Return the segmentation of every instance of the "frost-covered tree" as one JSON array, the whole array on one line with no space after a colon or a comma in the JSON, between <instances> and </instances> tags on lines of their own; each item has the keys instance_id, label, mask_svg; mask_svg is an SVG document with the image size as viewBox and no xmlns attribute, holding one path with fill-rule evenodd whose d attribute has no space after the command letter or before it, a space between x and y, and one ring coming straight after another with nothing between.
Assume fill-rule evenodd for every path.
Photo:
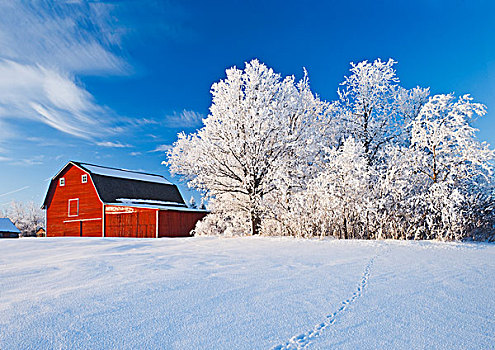
<instances>
[{"instance_id":1,"label":"frost-covered tree","mask_svg":"<svg viewBox=\"0 0 495 350\"><path fill-rule=\"evenodd\" d=\"M317 140L314 130L317 126L325 105L310 92L307 76L297 84L293 76L283 77L257 60L245 64L244 70L233 67L226 71L227 78L212 85L212 103L208 117L204 119L204 127L190 135L180 134L168 156L171 173L183 175L188 181L189 186L200 190L208 197L224 204L217 206L219 212L224 207L229 216L237 216L236 221L252 234L260 234L262 221L267 212L266 195L276 190L281 178L289 176L288 171L298 171L298 163L307 162L304 155L312 151Z\"/></svg>"},{"instance_id":2,"label":"frost-covered tree","mask_svg":"<svg viewBox=\"0 0 495 350\"><path fill-rule=\"evenodd\" d=\"M191 196L190 200L189 201L189 207L192 208L196 209L197 207L196 201L194 197L195 196Z\"/></svg>"},{"instance_id":3,"label":"frost-covered tree","mask_svg":"<svg viewBox=\"0 0 495 350\"><path fill-rule=\"evenodd\" d=\"M44 214L42 210L31 201L26 203L18 201L13 201L10 205L4 212L5 217L8 217L21 232L23 236L27 236L34 235L36 231L39 227L43 227L44 223Z\"/></svg>"},{"instance_id":4,"label":"frost-covered tree","mask_svg":"<svg viewBox=\"0 0 495 350\"><path fill-rule=\"evenodd\" d=\"M423 227L425 238L436 237L451 239L458 239L467 233L467 225L472 224L467 222L469 207L477 204L467 199L474 196L480 200L480 193L486 193L486 183L492 181L494 153L487 144L479 141L476 137L476 129L470 125L473 116L482 116L487 112L484 105L472 102L472 98L466 95L456 99L452 94L433 96L423 107L412 123L411 138L411 155L413 159L411 165L422 179L424 185L418 195L423 205L422 213L423 221L416 227ZM488 208L493 208L493 197L489 196L484 200Z\"/></svg>"},{"instance_id":5,"label":"frost-covered tree","mask_svg":"<svg viewBox=\"0 0 495 350\"><path fill-rule=\"evenodd\" d=\"M389 236L396 229L399 221L403 220L398 213L399 206L397 200L406 196L402 191L406 189L410 178L406 179L406 172L401 159L405 148L410 144L410 122L414 119L428 99L429 89L418 88L407 89L399 85L399 80L394 69L395 61L391 59L385 62L378 59L373 62L364 61L357 64L351 63L350 75L345 78L338 92L340 99L333 104L334 122L341 127L334 129L340 142L336 144L336 149L343 147L345 141L353 140L354 144L362 148L363 152L360 156L366 158L366 166L362 167L354 176L367 178L366 185L361 187L358 200L360 215L345 219L345 226L352 226L352 232L337 235L346 237L377 238ZM334 197L349 198L349 194L344 191L348 188L343 185ZM348 162L352 161L352 153L348 153ZM359 201L366 198L366 204Z\"/></svg>"},{"instance_id":6,"label":"frost-covered tree","mask_svg":"<svg viewBox=\"0 0 495 350\"><path fill-rule=\"evenodd\" d=\"M475 134L476 130L469 124L473 116L482 116L487 112L484 105L472 102L472 98L466 95L457 99L451 94L433 96L423 107L412 123L411 144L416 151L416 169L430 179L432 183L448 181L458 183L468 179L476 179L480 176L487 179L492 175L492 170L494 154L487 144L478 141Z\"/></svg>"},{"instance_id":7,"label":"frost-covered tree","mask_svg":"<svg viewBox=\"0 0 495 350\"><path fill-rule=\"evenodd\" d=\"M369 164L374 163L380 148L394 141L403 141L404 129L426 101L429 91L428 89L416 88L409 90L400 87L394 66L397 62L391 59L385 62L378 59L373 62L363 61L356 64L351 63L350 75L345 77L338 92L339 96L339 117L342 121L341 125L343 129L342 133L344 137L352 136L363 144Z\"/></svg>"}]
</instances>

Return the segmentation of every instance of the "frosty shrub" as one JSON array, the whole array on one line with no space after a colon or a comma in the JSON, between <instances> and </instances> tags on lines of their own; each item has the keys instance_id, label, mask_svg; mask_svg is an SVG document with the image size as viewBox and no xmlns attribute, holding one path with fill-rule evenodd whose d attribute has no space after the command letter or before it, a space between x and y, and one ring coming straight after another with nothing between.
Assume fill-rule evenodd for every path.
<instances>
[{"instance_id":1,"label":"frosty shrub","mask_svg":"<svg viewBox=\"0 0 495 350\"><path fill-rule=\"evenodd\" d=\"M493 184L494 153L487 144L477 140L472 120L485 114L486 108L468 96L456 97L452 94L431 96L428 88L403 88L396 74L394 60L382 61L378 59L373 62L364 61L351 65L350 74L345 77L338 90L338 100L331 102L322 101L311 91L306 71L299 82L292 76L284 78L257 60L246 63L245 69L231 68L226 71L226 78L212 85L212 106L202 128L191 135L181 133L168 155L168 163L172 173L180 175L208 199L211 212L196 228L196 233L206 235L242 235L251 234L370 239L493 239L495 220L495 188Z\"/></svg>"}]
</instances>

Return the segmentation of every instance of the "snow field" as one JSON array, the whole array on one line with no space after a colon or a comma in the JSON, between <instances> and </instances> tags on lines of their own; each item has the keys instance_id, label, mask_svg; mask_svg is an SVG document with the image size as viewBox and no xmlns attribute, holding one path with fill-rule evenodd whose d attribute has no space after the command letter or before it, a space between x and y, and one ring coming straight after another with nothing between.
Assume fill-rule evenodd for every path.
<instances>
[{"instance_id":1,"label":"snow field","mask_svg":"<svg viewBox=\"0 0 495 350\"><path fill-rule=\"evenodd\" d=\"M423 242L304 240L273 238L197 238L181 239L88 239L68 238L0 240L0 345L1 349L203 349L386 349L489 349L495 347L495 245Z\"/></svg>"}]
</instances>

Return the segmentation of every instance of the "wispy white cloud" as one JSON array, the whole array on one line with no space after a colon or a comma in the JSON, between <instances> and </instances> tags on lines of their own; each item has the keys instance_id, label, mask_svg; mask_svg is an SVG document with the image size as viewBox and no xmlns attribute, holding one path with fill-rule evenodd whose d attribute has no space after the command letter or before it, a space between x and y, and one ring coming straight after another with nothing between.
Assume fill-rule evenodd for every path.
<instances>
[{"instance_id":1,"label":"wispy white cloud","mask_svg":"<svg viewBox=\"0 0 495 350\"><path fill-rule=\"evenodd\" d=\"M122 74L128 72L130 68L126 62L119 54L122 36L126 33L126 29L119 26L117 18L111 14L117 6L108 3L83 1L77 2L42 0L30 1L0 1L0 13L2 14L0 24L0 52L3 58L21 62L25 64L37 64L47 67L54 67L75 73L96 74Z\"/></svg>"},{"instance_id":2,"label":"wispy white cloud","mask_svg":"<svg viewBox=\"0 0 495 350\"><path fill-rule=\"evenodd\" d=\"M118 20L111 14L116 5L97 2L53 1L44 0L22 1L0 1L0 136L3 140L19 136L14 131L20 120L28 120L42 123L67 134L86 139L96 139L119 131L113 128L117 115L107 107L99 105L95 99L77 79L77 75L90 75L129 74L131 69L122 55L121 40L126 29L119 27Z\"/></svg>"},{"instance_id":3,"label":"wispy white cloud","mask_svg":"<svg viewBox=\"0 0 495 350\"><path fill-rule=\"evenodd\" d=\"M27 158L21 158L17 159L17 158L11 160L10 164L22 166L30 166L43 164L43 160L45 159L45 155L37 155L39 156L35 156Z\"/></svg>"},{"instance_id":4,"label":"wispy white cloud","mask_svg":"<svg viewBox=\"0 0 495 350\"><path fill-rule=\"evenodd\" d=\"M171 145L164 144L157 146L154 150L148 151L151 152L165 152L169 151L173 146Z\"/></svg>"},{"instance_id":5,"label":"wispy white cloud","mask_svg":"<svg viewBox=\"0 0 495 350\"><path fill-rule=\"evenodd\" d=\"M26 65L7 60L0 60L0 119L4 119L5 123L18 121L20 119L27 119L41 122L65 133L84 138L90 138L103 135L108 132L104 127L113 116L112 111L95 103L93 96L74 82L74 78L65 73L55 71L40 66ZM106 116L110 117L105 120Z\"/></svg>"},{"instance_id":6,"label":"wispy white cloud","mask_svg":"<svg viewBox=\"0 0 495 350\"><path fill-rule=\"evenodd\" d=\"M69 143L59 140L60 139L48 138L35 136L33 137L26 137L22 139L33 143L38 147L56 147L60 148L75 147L70 143Z\"/></svg>"},{"instance_id":7,"label":"wispy white cloud","mask_svg":"<svg viewBox=\"0 0 495 350\"><path fill-rule=\"evenodd\" d=\"M154 119L150 118L143 118L139 119L136 119L132 121L129 122L132 124L138 126L155 125L159 125L160 123L160 122Z\"/></svg>"},{"instance_id":8,"label":"wispy white cloud","mask_svg":"<svg viewBox=\"0 0 495 350\"><path fill-rule=\"evenodd\" d=\"M140 152L131 152L130 155L133 156L137 156L143 154Z\"/></svg>"},{"instance_id":9,"label":"wispy white cloud","mask_svg":"<svg viewBox=\"0 0 495 350\"><path fill-rule=\"evenodd\" d=\"M127 144L123 144L117 141L118 142L105 141L107 142L97 142L96 144L99 146L103 147L118 148L125 148L132 147L132 145Z\"/></svg>"},{"instance_id":10,"label":"wispy white cloud","mask_svg":"<svg viewBox=\"0 0 495 350\"><path fill-rule=\"evenodd\" d=\"M202 123L203 115L195 111L189 110L184 109L181 113L174 112L173 114L165 116L165 125L169 127L182 127L186 128L193 127L199 127Z\"/></svg>"},{"instance_id":11,"label":"wispy white cloud","mask_svg":"<svg viewBox=\"0 0 495 350\"><path fill-rule=\"evenodd\" d=\"M1 156L0 154L0 162L8 163L8 164L25 166L38 165L43 164L43 161L45 157L44 155L40 155L26 158L17 158L6 156Z\"/></svg>"}]
</instances>

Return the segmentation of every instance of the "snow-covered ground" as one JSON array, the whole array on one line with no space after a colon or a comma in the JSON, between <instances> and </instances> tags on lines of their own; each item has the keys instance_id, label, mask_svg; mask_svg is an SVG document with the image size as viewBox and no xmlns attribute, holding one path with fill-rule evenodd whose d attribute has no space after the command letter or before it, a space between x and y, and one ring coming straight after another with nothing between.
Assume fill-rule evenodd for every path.
<instances>
[{"instance_id":1,"label":"snow-covered ground","mask_svg":"<svg viewBox=\"0 0 495 350\"><path fill-rule=\"evenodd\" d=\"M305 240L269 238L233 238L143 239L83 239L60 238L52 239L0 240L0 349L264 349L277 348L344 349L495 349L495 245L424 242Z\"/></svg>"}]
</instances>

